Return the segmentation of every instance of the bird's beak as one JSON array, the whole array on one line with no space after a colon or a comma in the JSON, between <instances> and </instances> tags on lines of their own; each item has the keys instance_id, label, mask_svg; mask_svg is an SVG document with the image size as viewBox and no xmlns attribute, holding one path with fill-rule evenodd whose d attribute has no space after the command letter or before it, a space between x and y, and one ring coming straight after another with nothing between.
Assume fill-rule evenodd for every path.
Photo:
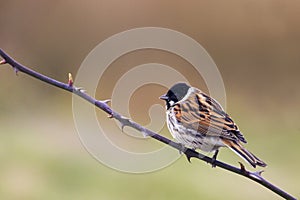
<instances>
[{"instance_id":1,"label":"bird's beak","mask_svg":"<svg viewBox=\"0 0 300 200\"><path fill-rule=\"evenodd\" d=\"M163 100L168 100L168 95L167 97L165 93L164 95L160 96L159 98Z\"/></svg>"}]
</instances>

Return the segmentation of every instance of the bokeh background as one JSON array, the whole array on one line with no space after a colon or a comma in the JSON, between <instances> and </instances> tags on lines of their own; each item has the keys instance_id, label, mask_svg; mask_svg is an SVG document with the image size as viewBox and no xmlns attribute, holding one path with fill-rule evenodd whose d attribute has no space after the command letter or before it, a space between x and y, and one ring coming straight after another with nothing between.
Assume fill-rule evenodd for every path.
<instances>
[{"instance_id":1,"label":"bokeh background","mask_svg":"<svg viewBox=\"0 0 300 200\"><path fill-rule=\"evenodd\" d=\"M132 0L116 1L74 1L0 0L0 47L6 51L21 63L58 80L67 81L67 73L72 72L74 76L85 56L99 43L112 35L132 28L150 26L169 28L179 31L193 38L204 46L217 65L223 77L227 94L227 110L238 124L248 141L247 147L268 163L264 177L299 198L300 164L299 158L300 120L299 106L300 98L300 25L300 1L269 0L259 1L238 0L220 1L136 1ZM0 199L158 199L280 199L277 195L249 180L220 169L213 169L205 163L195 160L190 164L183 157L170 166L159 171L146 174L127 174L113 170L97 162L83 147L76 132L72 114L72 98L70 94L36 80L23 74L15 75L9 66L0 66ZM189 77L192 84L205 89L188 64L174 55L152 50L144 50L124 55L113 63L106 75L99 83L98 98L109 98L116 80L129 69L137 65L150 62L162 63L174 67ZM151 103L162 103L156 98L166 90L162 87L148 85L138 90L132 97L130 111L135 121L146 125L149 120L148 109ZM241 159L227 149L220 152L220 159L236 165ZM161 133L170 137L166 130Z\"/></svg>"}]
</instances>

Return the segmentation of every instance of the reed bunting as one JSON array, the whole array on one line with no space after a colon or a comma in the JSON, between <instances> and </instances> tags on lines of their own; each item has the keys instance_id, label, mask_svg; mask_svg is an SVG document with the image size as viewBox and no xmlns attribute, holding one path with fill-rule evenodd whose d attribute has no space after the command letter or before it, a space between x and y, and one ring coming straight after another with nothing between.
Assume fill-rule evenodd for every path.
<instances>
[{"instance_id":1,"label":"reed bunting","mask_svg":"<svg viewBox=\"0 0 300 200\"><path fill-rule=\"evenodd\" d=\"M167 126L173 138L183 145L187 146L194 149L199 149L203 151L210 152L215 151L213 158L216 159L220 147L228 147L254 167L259 166L265 167L267 163L265 163L243 147L242 143L246 143L245 138L231 118L223 109L218 102L201 91L184 83L177 83L169 89L167 93L159 98L166 101L166 108Z\"/></svg>"}]
</instances>

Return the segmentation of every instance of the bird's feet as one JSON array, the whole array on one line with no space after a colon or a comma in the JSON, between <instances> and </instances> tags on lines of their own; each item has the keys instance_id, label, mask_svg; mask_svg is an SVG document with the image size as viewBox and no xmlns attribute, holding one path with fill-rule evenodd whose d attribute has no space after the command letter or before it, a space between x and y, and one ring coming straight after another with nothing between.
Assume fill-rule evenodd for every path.
<instances>
[{"instance_id":1,"label":"bird's feet","mask_svg":"<svg viewBox=\"0 0 300 200\"><path fill-rule=\"evenodd\" d=\"M217 156L219 152L219 150L216 150L212 158L212 162L211 163L213 168L217 167L216 166L215 161L216 163Z\"/></svg>"},{"instance_id":2,"label":"bird's feet","mask_svg":"<svg viewBox=\"0 0 300 200\"><path fill-rule=\"evenodd\" d=\"M179 154L184 154L187 148L182 144L180 144Z\"/></svg>"}]
</instances>

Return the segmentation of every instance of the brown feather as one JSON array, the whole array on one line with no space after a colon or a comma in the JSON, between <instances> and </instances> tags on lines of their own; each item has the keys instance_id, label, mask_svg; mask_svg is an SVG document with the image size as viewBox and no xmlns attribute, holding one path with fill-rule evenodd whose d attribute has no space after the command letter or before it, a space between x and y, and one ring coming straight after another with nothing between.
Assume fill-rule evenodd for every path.
<instances>
[{"instance_id":1,"label":"brown feather","mask_svg":"<svg viewBox=\"0 0 300 200\"><path fill-rule=\"evenodd\" d=\"M176 120L179 122L181 122L181 117L182 119L180 104L176 104L173 109L173 110L175 114Z\"/></svg>"},{"instance_id":2,"label":"brown feather","mask_svg":"<svg viewBox=\"0 0 300 200\"><path fill-rule=\"evenodd\" d=\"M195 88L195 92L190 94L189 97L178 102L175 105L174 111L176 111L176 118L181 124L187 128L193 129L198 131L202 135L213 136L217 136L228 139L236 141L240 141L246 143L246 141L242 134L239 130L237 126L230 117L215 100L210 97L199 90Z\"/></svg>"},{"instance_id":3,"label":"brown feather","mask_svg":"<svg viewBox=\"0 0 300 200\"><path fill-rule=\"evenodd\" d=\"M263 167L268 166L263 161L258 158L253 154L246 149L238 142L230 140L224 139L223 140L224 144L234 151L234 152L245 160L251 165L252 165L255 169L256 165Z\"/></svg>"}]
</instances>

